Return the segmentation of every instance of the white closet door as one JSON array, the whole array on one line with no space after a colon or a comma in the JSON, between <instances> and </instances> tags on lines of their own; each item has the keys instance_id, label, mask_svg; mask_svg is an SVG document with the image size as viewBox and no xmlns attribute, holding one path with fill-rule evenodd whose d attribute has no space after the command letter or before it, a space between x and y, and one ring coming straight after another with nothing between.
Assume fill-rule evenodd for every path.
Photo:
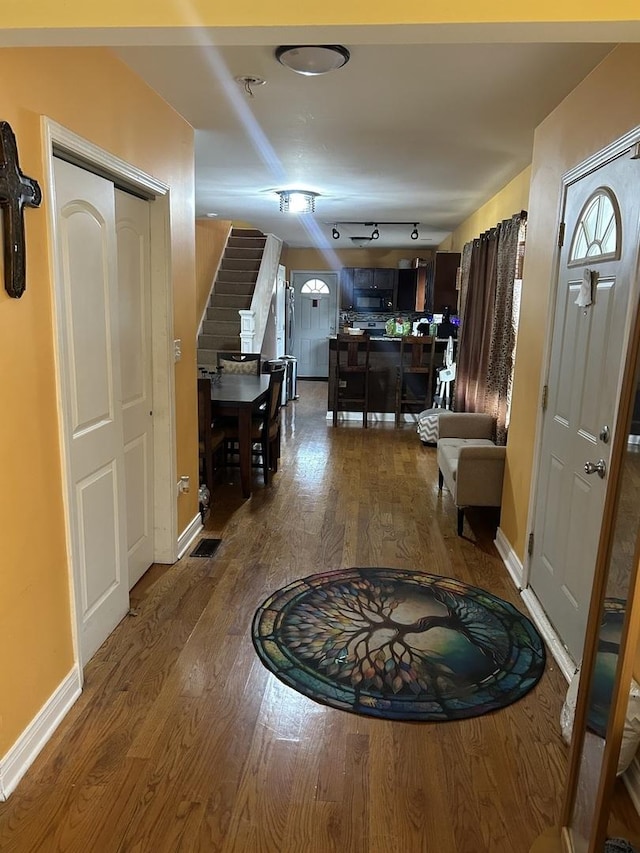
<instances>
[{"instance_id":1,"label":"white closet door","mask_svg":"<svg viewBox=\"0 0 640 853\"><path fill-rule=\"evenodd\" d=\"M126 497L128 585L129 589L138 581L153 561L153 457L151 323L150 229L148 202L116 189L115 203L118 262L118 326L119 330Z\"/></svg>"},{"instance_id":2,"label":"white closet door","mask_svg":"<svg viewBox=\"0 0 640 853\"><path fill-rule=\"evenodd\" d=\"M68 474L68 502L80 663L86 663L126 613L129 605L126 557L126 520L120 356L117 325L118 307L114 188L111 182L57 159L54 166L59 257L59 307L61 311L61 376L64 438Z\"/></svg>"}]
</instances>

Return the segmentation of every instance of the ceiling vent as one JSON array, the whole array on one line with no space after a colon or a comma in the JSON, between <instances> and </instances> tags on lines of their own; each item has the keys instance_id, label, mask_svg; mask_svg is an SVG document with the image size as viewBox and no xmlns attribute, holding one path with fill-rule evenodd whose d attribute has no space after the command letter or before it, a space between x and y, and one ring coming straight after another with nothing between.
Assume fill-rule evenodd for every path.
<instances>
[{"instance_id":1,"label":"ceiling vent","mask_svg":"<svg viewBox=\"0 0 640 853\"><path fill-rule=\"evenodd\" d=\"M350 239L355 246L362 247L368 246L372 242L373 238L370 236L351 236Z\"/></svg>"}]
</instances>

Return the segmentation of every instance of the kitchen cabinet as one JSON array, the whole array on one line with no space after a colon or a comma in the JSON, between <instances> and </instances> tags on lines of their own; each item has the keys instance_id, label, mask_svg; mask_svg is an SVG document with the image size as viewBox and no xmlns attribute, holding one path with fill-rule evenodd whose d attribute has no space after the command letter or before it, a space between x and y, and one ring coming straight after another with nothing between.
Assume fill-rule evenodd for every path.
<instances>
[{"instance_id":1,"label":"kitchen cabinet","mask_svg":"<svg viewBox=\"0 0 640 853\"><path fill-rule=\"evenodd\" d=\"M401 311L422 311L424 308L424 290L423 293L422 304L418 304L417 296L418 276L418 271L415 267L411 269L398 269L398 276L396 306L396 310Z\"/></svg>"},{"instance_id":2,"label":"kitchen cabinet","mask_svg":"<svg viewBox=\"0 0 640 853\"><path fill-rule=\"evenodd\" d=\"M352 268L346 267L341 270L340 281L340 309L345 310L353 310L355 306L354 291L383 291L393 293L393 301L394 307L398 271L394 268Z\"/></svg>"},{"instance_id":3,"label":"kitchen cabinet","mask_svg":"<svg viewBox=\"0 0 640 853\"><path fill-rule=\"evenodd\" d=\"M434 256L424 267L426 279L425 286L425 310L430 313L441 313L445 307L449 307L452 314L457 313L458 293L456 288L457 274L461 256L459 252L436 252Z\"/></svg>"}]
</instances>

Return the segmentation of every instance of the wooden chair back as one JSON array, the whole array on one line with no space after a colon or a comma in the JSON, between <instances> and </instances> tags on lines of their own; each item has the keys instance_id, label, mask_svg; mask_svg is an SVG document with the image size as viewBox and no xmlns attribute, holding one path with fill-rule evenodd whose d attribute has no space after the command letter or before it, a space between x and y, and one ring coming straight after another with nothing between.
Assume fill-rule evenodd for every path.
<instances>
[{"instance_id":1,"label":"wooden chair back","mask_svg":"<svg viewBox=\"0 0 640 853\"><path fill-rule=\"evenodd\" d=\"M336 364L338 372L344 371L351 372L367 371L369 367L370 339L369 333L365 333L361 335L353 335L340 333L337 335Z\"/></svg>"},{"instance_id":2,"label":"wooden chair back","mask_svg":"<svg viewBox=\"0 0 640 853\"><path fill-rule=\"evenodd\" d=\"M426 373L433 374L435 355L435 346L436 340L435 336L406 336L401 339L400 350L400 367L403 372Z\"/></svg>"}]
</instances>

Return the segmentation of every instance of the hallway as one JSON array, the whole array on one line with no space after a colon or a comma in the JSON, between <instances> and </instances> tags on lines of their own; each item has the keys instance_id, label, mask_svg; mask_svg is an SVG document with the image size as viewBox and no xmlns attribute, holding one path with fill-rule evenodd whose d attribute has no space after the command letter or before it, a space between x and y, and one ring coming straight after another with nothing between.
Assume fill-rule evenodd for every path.
<instances>
[{"instance_id":1,"label":"hallway","mask_svg":"<svg viewBox=\"0 0 640 853\"><path fill-rule=\"evenodd\" d=\"M410 724L362 717L321 706L285 687L263 668L253 650L249 631L254 611L274 589L313 572L352 566L380 566L421 569L481 586L523 608L492 543L491 515L468 513L475 541L456 536L455 508L446 492L438 496L434 449L422 447L412 426L396 431L392 425L331 427L325 420L327 385L319 382L299 382L300 399L284 408L283 459L270 489L258 480L251 500L242 502L234 471L215 488L206 533L223 539L213 559L185 558L174 566L153 566L132 591L133 615L123 621L87 666L84 693L9 801L0 805L0 850L4 853L177 853L526 853L536 836L559 817L568 749L561 742L558 720L566 683L550 655L542 681L521 701L496 713L459 722Z\"/></svg>"}]
</instances>

